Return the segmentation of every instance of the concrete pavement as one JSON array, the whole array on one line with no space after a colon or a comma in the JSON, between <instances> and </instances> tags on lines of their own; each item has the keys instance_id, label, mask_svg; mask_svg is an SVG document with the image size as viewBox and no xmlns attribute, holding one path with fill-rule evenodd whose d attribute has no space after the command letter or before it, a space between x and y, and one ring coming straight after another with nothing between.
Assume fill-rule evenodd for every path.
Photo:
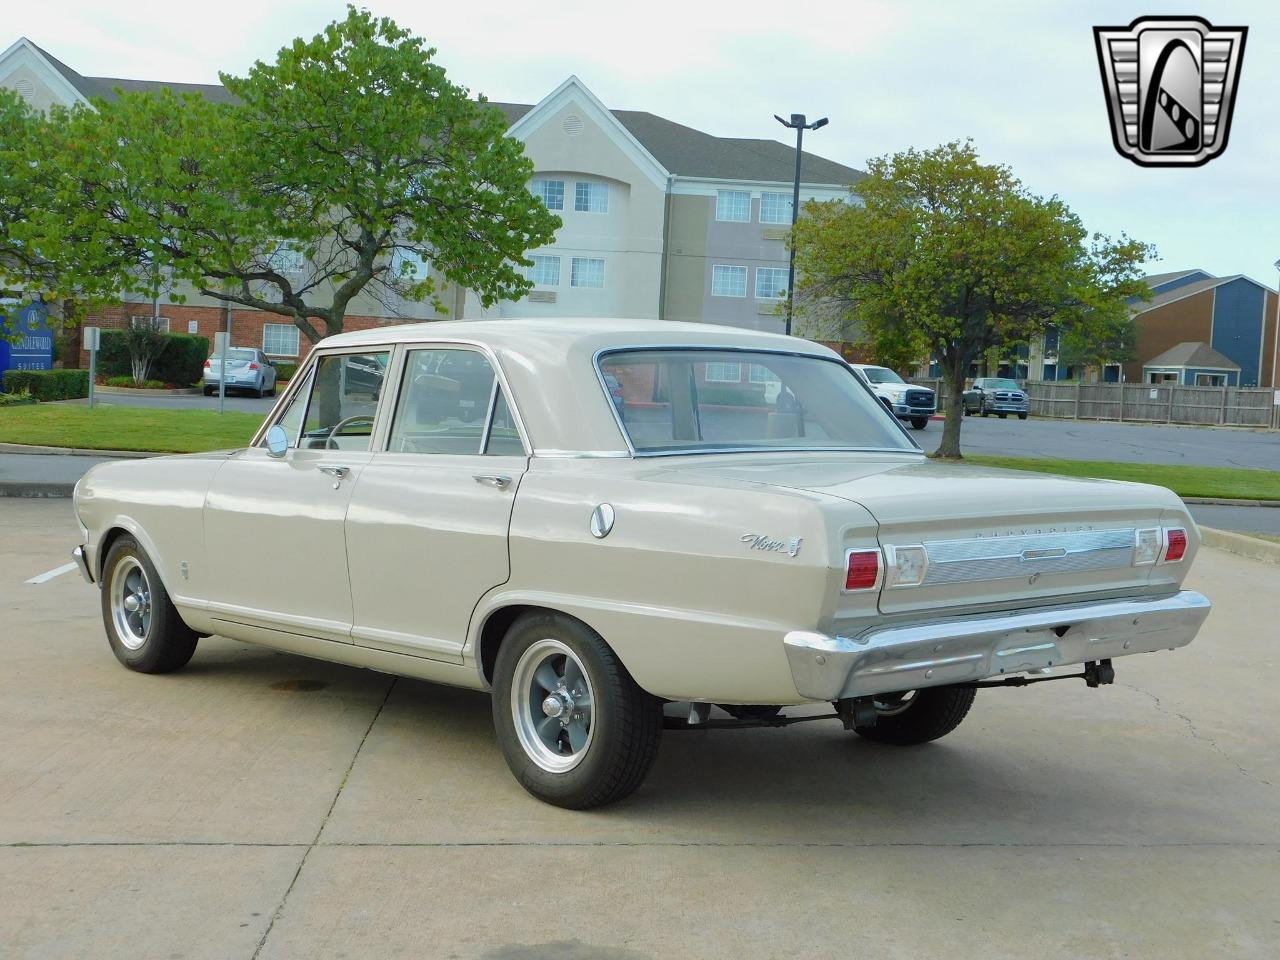
<instances>
[{"instance_id":1,"label":"concrete pavement","mask_svg":"<svg viewBox=\"0 0 1280 960\"><path fill-rule=\"evenodd\" d=\"M1273 958L1280 953L1279 705L1265 664L1275 660L1276 568L1204 550L1190 580L1217 605L1200 639L1187 649L1117 661L1117 685L1091 691L1078 682L981 693L969 720L945 741L912 750L876 746L824 722L778 730L667 734L651 779L630 801L600 812L569 813L532 801L510 777L493 742L487 697L285 655L216 638L203 641L188 669L165 678L130 674L113 660L101 631L96 592L73 573L33 586L22 581L65 562L76 533L67 502L0 501L0 595L6 663L0 689L0 955L17 958L94 956L248 958L406 957L611 960L871 955L892 958Z\"/></svg>"}]
</instances>

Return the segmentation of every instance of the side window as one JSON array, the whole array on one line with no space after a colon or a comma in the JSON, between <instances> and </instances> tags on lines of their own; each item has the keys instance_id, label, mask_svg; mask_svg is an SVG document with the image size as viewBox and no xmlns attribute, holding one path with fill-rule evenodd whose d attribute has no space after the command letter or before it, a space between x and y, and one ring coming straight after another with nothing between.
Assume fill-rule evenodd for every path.
<instances>
[{"instance_id":1,"label":"side window","mask_svg":"<svg viewBox=\"0 0 1280 960\"><path fill-rule=\"evenodd\" d=\"M372 430L390 353L383 351L374 353L334 355L321 358L314 368L299 447L306 449L328 449L364 451L370 448Z\"/></svg>"},{"instance_id":2,"label":"side window","mask_svg":"<svg viewBox=\"0 0 1280 960\"><path fill-rule=\"evenodd\" d=\"M310 374L307 379L293 396L281 416L276 422L287 434L290 448L298 446L298 439L311 388Z\"/></svg>"},{"instance_id":3,"label":"side window","mask_svg":"<svg viewBox=\"0 0 1280 960\"><path fill-rule=\"evenodd\" d=\"M396 412L389 441L389 451L404 453L469 455L482 454L523 456L524 450L514 418L499 389L495 399L495 373L488 360L478 351L460 348L414 350L408 354ZM489 435L484 434L492 402L494 407Z\"/></svg>"},{"instance_id":4,"label":"side window","mask_svg":"<svg viewBox=\"0 0 1280 960\"><path fill-rule=\"evenodd\" d=\"M504 393L499 389L495 400L489 435L483 452L487 455L502 456L523 456L525 452L515 421L512 415Z\"/></svg>"}]
</instances>

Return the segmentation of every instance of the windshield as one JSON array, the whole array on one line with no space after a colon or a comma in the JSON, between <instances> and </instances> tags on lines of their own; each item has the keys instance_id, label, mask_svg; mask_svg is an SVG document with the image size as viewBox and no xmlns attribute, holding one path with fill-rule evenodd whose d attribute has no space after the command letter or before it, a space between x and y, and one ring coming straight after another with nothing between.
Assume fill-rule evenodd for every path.
<instances>
[{"instance_id":1,"label":"windshield","mask_svg":"<svg viewBox=\"0 0 1280 960\"><path fill-rule=\"evenodd\" d=\"M867 380L873 383L904 383L901 377L894 371L883 367L862 367L861 370Z\"/></svg>"},{"instance_id":2,"label":"windshield","mask_svg":"<svg viewBox=\"0 0 1280 960\"><path fill-rule=\"evenodd\" d=\"M986 379L983 386L988 389L1005 390L1020 390L1020 388L1014 380L1002 378L996 379Z\"/></svg>"},{"instance_id":3,"label":"windshield","mask_svg":"<svg viewBox=\"0 0 1280 960\"><path fill-rule=\"evenodd\" d=\"M599 358L599 367L617 415L637 454L784 449L883 449L913 451L917 449L876 398L863 387L845 363L816 357L763 352L673 348L612 352Z\"/></svg>"}]
</instances>

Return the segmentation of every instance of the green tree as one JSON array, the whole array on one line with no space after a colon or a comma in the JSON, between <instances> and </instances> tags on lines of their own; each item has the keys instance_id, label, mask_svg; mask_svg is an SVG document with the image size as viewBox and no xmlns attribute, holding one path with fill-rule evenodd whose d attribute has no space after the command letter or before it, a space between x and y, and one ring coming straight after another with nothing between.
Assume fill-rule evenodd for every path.
<instances>
[{"instance_id":1,"label":"green tree","mask_svg":"<svg viewBox=\"0 0 1280 960\"><path fill-rule=\"evenodd\" d=\"M506 136L503 115L449 81L424 42L388 20L349 7L347 16L308 41L300 38L279 52L273 64L256 63L244 78L222 76L236 103L213 103L200 97L125 93L69 115L56 202L39 224L41 248L61 245L73 252L62 266L65 274L97 300L125 291L182 302L184 283L211 298L288 317L313 342L342 330L349 305L362 291L394 306L395 299L427 300L444 309L429 267L478 294L485 305L523 295L531 286L519 269L526 250L550 242L559 221L525 187L532 169L519 141Z\"/></svg>"},{"instance_id":2,"label":"green tree","mask_svg":"<svg viewBox=\"0 0 1280 960\"><path fill-rule=\"evenodd\" d=\"M1079 367L1090 370L1097 370L1109 364L1127 364L1137 359L1137 318L1127 311L1124 315L1107 318L1100 322L1088 325L1070 325L1060 331L1058 356L1060 365Z\"/></svg>"},{"instance_id":3,"label":"green tree","mask_svg":"<svg viewBox=\"0 0 1280 960\"><path fill-rule=\"evenodd\" d=\"M881 357L935 357L941 366L949 403L938 457L960 457L961 399L970 364L989 350L1030 342L1054 320L1088 331L1128 311L1126 298L1144 292L1139 265L1155 253L1150 247L1122 236L1117 242L1088 232L1059 197L1035 197L1003 166L981 164L970 142L952 142L927 151L909 150L869 162L869 175L857 184L853 202L809 203L795 230L799 297L807 307L852 330Z\"/></svg>"},{"instance_id":4,"label":"green tree","mask_svg":"<svg viewBox=\"0 0 1280 960\"><path fill-rule=\"evenodd\" d=\"M52 264L32 244L28 228L28 212L49 204L50 186L47 170L38 162L44 147L42 142L48 126L44 118L13 91L0 87L0 294L24 298L51 291L53 282ZM13 336L0 315L0 337Z\"/></svg>"}]
</instances>

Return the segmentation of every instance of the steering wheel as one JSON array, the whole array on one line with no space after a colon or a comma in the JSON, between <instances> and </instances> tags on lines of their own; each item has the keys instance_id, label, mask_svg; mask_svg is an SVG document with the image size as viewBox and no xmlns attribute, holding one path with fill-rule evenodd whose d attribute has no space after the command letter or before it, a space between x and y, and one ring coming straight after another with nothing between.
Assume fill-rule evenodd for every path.
<instances>
[{"instance_id":1,"label":"steering wheel","mask_svg":"<svg viewBox=\"0 0 1280 960\"><path fill-rule=\"evenodd\" d=\"M341 420L332 427L325 439L325 449L340 449L334 441L344 428L354 423L362 421L367 421L371 428L375 417L367 415L355 415Z\"/></svg>"}]
</instances>

